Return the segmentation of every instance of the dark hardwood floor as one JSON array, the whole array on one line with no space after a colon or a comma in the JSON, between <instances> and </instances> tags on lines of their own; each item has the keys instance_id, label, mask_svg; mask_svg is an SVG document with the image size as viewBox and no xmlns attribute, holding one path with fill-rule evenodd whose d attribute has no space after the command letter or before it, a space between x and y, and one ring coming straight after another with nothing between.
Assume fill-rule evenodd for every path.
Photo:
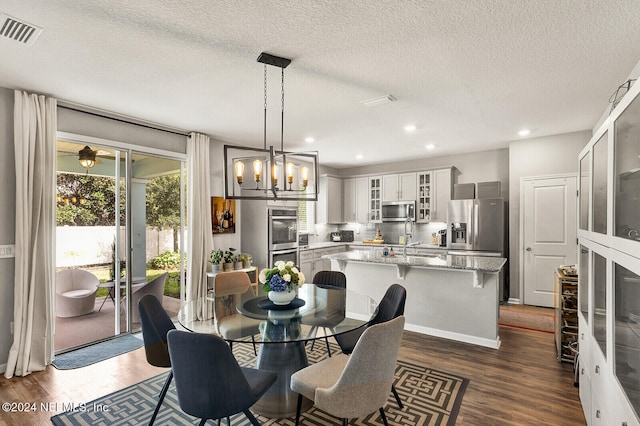
<instances>
[{"instance_id":1,"label":"dark hardwood floor","mask_svg":"<svg viewBox=\"0 0 640 426\"><path fill-rule=\"evenodd\" d=\"M405 331L399 358L407 361L467 377L470 381L462 402L457 425L586 425L578 395L578 388L573 386L573 370L570 364L556 362L553 334L500 326L502 345L499 351ZM58 412L41 410L40 403L84 403L157 374L165 370L148 366L143 348L85 368L62 371L49 366L45 371L11 379L0 378L0 402L37 403L36 411L27 413L8 413L0 410L0 425L50 425L49 418Z\"/></svg>"}]
</instances>

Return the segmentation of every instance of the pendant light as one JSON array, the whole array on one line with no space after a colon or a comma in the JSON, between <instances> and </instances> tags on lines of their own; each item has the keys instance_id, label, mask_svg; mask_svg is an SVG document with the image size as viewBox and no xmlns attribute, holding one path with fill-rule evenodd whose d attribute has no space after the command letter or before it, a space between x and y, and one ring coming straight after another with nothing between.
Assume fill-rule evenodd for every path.
<instances>
[{"instance_id":1,"label":"pendant light","mask_svg":"<svg viewBox=\"0 0 640 426\"><path fill-rule=\"evenodd\" d=\"M78 152L78 159L81 166L87 169L94 167L96 162L96 151L92 150L89 146L86 146Z\"/></svg>"},{"instance_id":2,"label":"pendant light","mask_svg":"<svg viewBox=\"0 0 640 426\"><path fill-rule=\"evenodd\" d=\"M318 187L318 152L288 152L284 150L284 69L290 64L291 60L262 52L256 60L264 65L264 104L263 149L229 145L224 145L225 199L244 199L267 200L271 199L313 201L317 201ZM281 68L281 104L280 145L279 150L271 146L267 146L267 65ZM248 164L252 166L248 176L244 173L249 173ZM309 185L311 178L313 178L312 185Z\"/></svg>"}]
</instances>

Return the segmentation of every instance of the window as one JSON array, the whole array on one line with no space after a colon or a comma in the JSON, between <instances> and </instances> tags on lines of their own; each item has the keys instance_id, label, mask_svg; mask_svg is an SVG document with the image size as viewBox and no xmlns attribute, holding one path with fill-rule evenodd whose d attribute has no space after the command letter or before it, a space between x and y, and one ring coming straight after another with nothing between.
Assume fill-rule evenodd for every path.
<instances>
[{"instance_id":1,"label":"window","mask_svg":"<svg viewBox=\"0 0 640 426\"><path fill-rule=\"evenodd\" d=\"M315 201L298 201L298 229L299 233L313 233L315 224ZM306 192L311 193L315 187L315 182L309 180Z\"/></svg>"}]
</instances>

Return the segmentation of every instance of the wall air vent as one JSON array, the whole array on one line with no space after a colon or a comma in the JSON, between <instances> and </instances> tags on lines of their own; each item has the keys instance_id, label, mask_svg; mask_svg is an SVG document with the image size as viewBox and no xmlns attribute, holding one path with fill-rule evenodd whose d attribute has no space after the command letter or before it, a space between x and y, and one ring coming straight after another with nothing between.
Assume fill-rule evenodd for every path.
<instances>
[{"instance_id":1,"label":"wall air vent","mask_svg":"<svg viewBox=\"0 0 640 426\"><path fill-rule=\"evenodd\" d=\"M33 44L42 32L42 28L33 25L4 14L0 14L0 36L5 37L24 44L30 46Z\"/></svg>"}]
</instances>

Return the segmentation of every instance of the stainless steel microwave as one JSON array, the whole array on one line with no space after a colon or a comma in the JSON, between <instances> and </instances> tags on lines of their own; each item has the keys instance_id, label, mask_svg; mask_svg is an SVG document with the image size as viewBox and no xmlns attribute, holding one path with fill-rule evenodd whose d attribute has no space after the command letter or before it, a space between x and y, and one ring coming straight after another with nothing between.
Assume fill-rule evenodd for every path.
<instances>
[{"instance_id":1,"label":"stainless steel microwave","mask_svg":"<svg viewBox=\"0 0 640 426\"><path fill-rule=\"evenodd\" d=\"M416 204L415 200L409 200L405 201L388 201L382 203L382 222L404 222L409 218L415 221L415 206Z\"/></svg>"}]
</instances>

